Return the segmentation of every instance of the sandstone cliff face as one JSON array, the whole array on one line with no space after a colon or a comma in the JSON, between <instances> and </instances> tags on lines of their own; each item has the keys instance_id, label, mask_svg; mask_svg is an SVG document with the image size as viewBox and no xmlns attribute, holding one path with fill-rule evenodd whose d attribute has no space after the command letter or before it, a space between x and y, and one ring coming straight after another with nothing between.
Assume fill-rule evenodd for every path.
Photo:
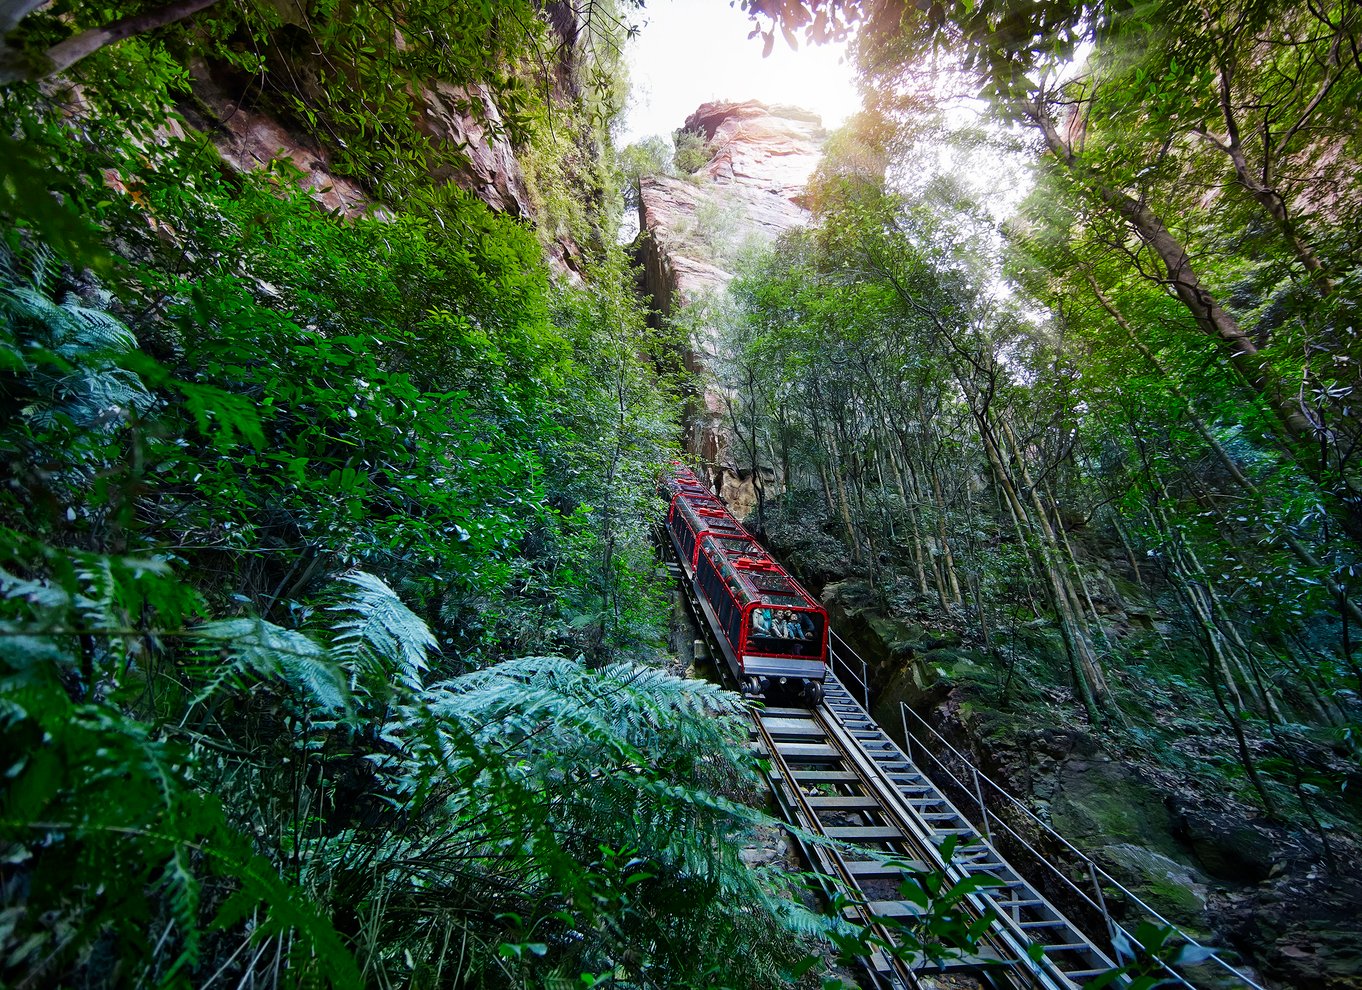
<instances>
[{"instance_id":1,"label":"sandstone cliff face","mask_svg":"<svg viewBox=\"0 0 1362 990\"><path fill-rule=\"evenodd\" d=\"M345 216L359 216L371 211L376 204L358 184L335 174L332 155L314 141L285 127L281 122L260 108L252 95L255 89L234 87L220 79L210 66L200 62L191 67L196 102L181 108L189 122L210 135L217 150L227 164L238 171L245 172L266 168L276 161L289 162L300 170L299 185L327 210L338 210Z\"/></svg>"},{"instance_id":2,"label":"sandstone cliff face","mask_svg":"<svg viewBox=\"0 0 1362 990\"><path fill-rule=\"evenodd\" d=\"M674 317L682 308L723 292L733 276L728 260L736 247L751 241L769 241L782 232L807 222L808 214L801 204L805 184L819 161L825 133L818 117L800 109L749 102L704 104L685 120L686 129L704 133L715 150L710 162L692 178L651 177L641 181L639 210L645 285L663 317ZM752 466L735 448L723 392L713 385L696 397L687 418L687 447L708 464L711 483L741 518L757 505ZM701 324L693 328L685 357L688 369L702 373L714 370L718 354L713 328ZM759 465L767 484L776 480L772 467Z\"/></svg>"},{"instance_id":3,"label":"sandstone cliff face","mask_svg":"<svg viewBox=\"0 0 1362 990\"><path fill-rule=\"evenodd\" d=\"M298 168L298 185L326 209L348 216L387 216L387 210L362 183L338 174L336 156L263 93L259 85L229 67L199 61L191 67L193 95L179 106L188 124L209 136L228 167L244 172L265 168L278 161ZM431 178L451 182L482 200L495 211L534 222L534 205L516 150L501 126L502 118L492 91L485 85L460 86L446 81L436 81L415 93L416 127L436 145L459 152L460 161L452 158ZM562 40L562 65L554 66L553 91L555 100L571 98L570 64L578 28L571 4L548 4L551 26ZM308 46L304 44L290 65L278 71L306 101L321 103L320 83L310 68ZM544 246L551 271L572 281L579 280L581 250L569 237L559 236ZM299 16L294 27L303 32L307 22Z\"/></svg>"},{"instance_id":4,"label":"sandstone cliff face","mask_svg":"<svg viewBox=\"0 0 1362 990\"><path fill-rule=\"evenodd\" d=\"M254 98L255 89L226 85L207 64L200 63L194 67L195 106L185 108L191 123L209 132L218 151L229 165L243 171L263 168L276 161L289 161L303 172L298 184L327 209L338 209L346 215L356 216L375 211L376 202L359 184L335 173L332 153L306 135L280 121ZM485 86L461 87L438 81L418 94L421 131L436 143L459 149L465 158L462 167L446 169L432 178L453 182L484 201L491 209L517 217L530 217L531 208L523 174L512 145L497 128L500 117L491 93ZM474 105L482 107L485 124L474 111Z\"/></svg>"}]
</instances>

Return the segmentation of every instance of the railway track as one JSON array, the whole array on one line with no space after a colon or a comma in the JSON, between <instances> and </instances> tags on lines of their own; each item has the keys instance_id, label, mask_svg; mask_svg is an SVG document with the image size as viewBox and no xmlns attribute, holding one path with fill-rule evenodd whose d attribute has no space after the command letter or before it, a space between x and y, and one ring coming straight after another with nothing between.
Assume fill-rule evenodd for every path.
<instances>
[{"instance_id":1,"label":"railway track","mask_svg":"<svg viewBox=\"0 0 1362 990\"><path fill-rule=\"evenodd\" d=\"M1117 964L1023 878L995 850L882 729L830 671L823 703L815 709L774 707L753 710L753 742L769 767L769 782L786 820L801 832L839 842L799 841L814 870L829 877L828 886L843 895L843 916L899 951L874 950L865 965L875 987L915 988L923 976L966 971L987 987L1071 990L1109 970ZM992 919L978 945L939 964L908 951L900 934L923 909L899 893L907 872L940 873L947 888L975 876L960 904L974 919Z\"/></svg>"},{"instance_id":2,"label":"railway track","mask_svg":"<svg viewBox=\"0 0 1362 990\"><path fill-rule=\"evenodd\" d=\"M924 976L967 972L984 986L1000 990L1075 990L1118 964L1018 873L882 729L828 667L821 704L813 708L753 707L753 743L768 766L768 784L813 870L827 877L828 896L840 895L845 920L867 929L875 941L895 949L873 948L864 968L875 990L917 990ZM949 888L974 876L976 887L963 897L961 907L976 920L990 919L977 945L946 960L927 960L906 950L900 933L921 913L920 905L900 895L900 884L912 873L938 873ZM712 643L712 624L674 558L668 555L667 569L678 580L696 628ZM804 841L800 832L832 841ZM664 533L663 547L672 549Z\"/></svg>"}]
</instances>

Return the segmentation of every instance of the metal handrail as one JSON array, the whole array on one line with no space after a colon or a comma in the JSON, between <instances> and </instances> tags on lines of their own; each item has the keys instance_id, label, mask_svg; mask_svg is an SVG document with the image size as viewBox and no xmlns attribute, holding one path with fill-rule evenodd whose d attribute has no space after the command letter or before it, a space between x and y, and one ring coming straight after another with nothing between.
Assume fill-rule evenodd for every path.
<instances>
[{"instance_id":1,"label":"metal handrail","mask_svg":"<svg viewBox=\"0 0 1362 990\"><path fill-rule=\"evenodd\" d=\"M900 701L900 717L909 759L915 762L913 743L961 788L972 793L979 808L981 829L985 838L991 841L991 830L996 824L1024 846L1035 859L1049 868L1070 888L1092 907L1100 912L1114 944L1117 932L1133 943L1138 944L1132 933L1112 918L1108 907L1103 881L1120 892L1150 918L1172 931L1189 945L1207 952L1206 961L1211 961L1244 983L1247 990L1266 990L1262 986L1171 922L1110 874L1091 858L978 768L940 733L905 703ZM984 784L1003 798L1047 834L1076 856L1087 869L1092 881L1096 899L1085 892L1048 857L1037 850L1005 820L988 812L983 793ZM907 713L916 720L970 771L972 787L925 745L922 740L908 729ZM829 631L842 648L860 663L863 675L858 680L862 688L866 713L870 712L867 662L836 631ZM1195 986L1160 959L1160 966L1181 985L1195 990ZM829 649L830 660L834 662L839 658ZM840 663L855 677L843 658Z\"/></svg>"},{"instance_id":2,"label":"metal handrail","mask_svg":"<svg viewBox=\"0 0 1362 990\"><path fill-rule=\"evenodd\" d=\"M838 654L833 648L833 639L861 664L861 675L857 676L844 659L840 660L842 666L851 677L855 678L861 689L864 710L869 714L870 710L868 675L868 664L841 636L829 627L829 657L830 665L835 667L839 660Z\"/></svg>"},{"instance_id":3,"label":"metal handrail","mask_svg":"<svg viewBox=\"0 0 1362 990\"><path fill-rule=\"evenodd\" d=\"M1111 875L1091 858L978 768L935 729L905 703L900 701L901 721L906 740L911 748L912 741L964 790L971 789L965 780L934 754L907 726L906 714L910 714L970 771L975 799L979 807L984 833L988 836L990 822L1000 826L1027 849L1037 860L1047 866L1092 907L1100 910L1112 936L1118 931L1132 942L1137 942L1130 931L1112 919L1106 901L1103 881L1120 892L1153 920L1171 930L1187 944L1207 951L1206 961L1212 961L1244 983L1249 990L1265 990L1262 986L1174 924ZM981 781L1017 809L1043 832L1063 845L1086 866L1094 882L1096 901L997 814L990 816L983 800ZM1194 987L1166 962L1160 961L1162 968L1183 986Z\"/></svg>"}]
</instances>

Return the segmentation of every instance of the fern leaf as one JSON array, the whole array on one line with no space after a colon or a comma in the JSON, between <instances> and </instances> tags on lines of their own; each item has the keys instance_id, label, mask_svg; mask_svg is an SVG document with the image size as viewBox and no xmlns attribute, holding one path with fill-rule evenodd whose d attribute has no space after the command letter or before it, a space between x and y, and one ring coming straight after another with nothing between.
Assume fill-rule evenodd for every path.
<instances>
[{"instance_id":1,"label":"fern leaf","mask_svg":"<svg viewBox=\"0 0 1362 990\"><path fill-rule=\"evenodd\" d=\"M68 325L76 332L76 339L71 342L77 344L85 351L120 352L135 350L138 346L137 338L124 324L109 314L100 310L81 306L68 299L62 307L69 315Z\"/></svg>"},{"instance_id":2,"label":"fern leaf","mask_svg":"<svg viewBox=\"0 0 1362 990\"><path fill-rule=\"evenodd\" d=\"M177 844L169 861L164 868L161 881L166 893L170 912L179 931L182 942L182 950L163 979L167 985L182 968L194 968L199 962L200 931L198 917L201 894L201 884L190 867L187 849L183 844Z\"/></svg>"},{"instance_id":3,"label":"fern leaf","mask_svg":"<svg viewBox=\"0 0 1362 990\"><path fill-rule=\"evenodd\" d=\"M354 588L343 601L328 610L347 616L336 624L331 648L333 657L350 670L360 670L387 679L389 670L395 667L403 683L416 690L422 686L422 673L428 670L427 655L439 645L425 622L405 605L394 591L382 579L366 572L356 571L345 575L340 579Z\"/></svg>"},{"instance_id":4,"label":"fern leaf","mask_svg":"<svg viewBox=\"0 0 1362 990\"><path fill-rule=\"evenodd\" d=\"M343 673L332 661L323 647L302 633L281 627L260 618L239 618L206 623L196 631L201 641L222 651L231 661L230 667L215 679L206 692L200 692L198 700L202 700L230 674L248 672L263 678L280 678L308 696L320 707L332 711L350 710L352 699Z\"/></svg>"},{"instance_id":5,"label":"fern leaf","mask_svg":"<svg viewBox=\"0 0 1362 990\"><path fill-rule=\"evenodd\" d=\"M81 426L96 427L112 424L126 418L128 412L143 413L155 404L155 399L136 375L121 368L85 369L63 379L58 386L58 391L67 402L61 411ZM54 420L54 412L49 412L44 416L34 417L42 426Z\"/></svg>"}]
</instances>

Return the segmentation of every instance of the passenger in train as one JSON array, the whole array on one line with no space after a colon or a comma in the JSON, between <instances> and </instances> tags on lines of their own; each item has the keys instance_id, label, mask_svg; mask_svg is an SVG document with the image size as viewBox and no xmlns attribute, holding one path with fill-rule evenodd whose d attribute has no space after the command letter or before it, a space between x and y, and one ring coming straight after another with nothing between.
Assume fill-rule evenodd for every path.
<instances>
[{"instance_id":1,"label":"passenger in train","mask_svg":"<svg viewBox=\"0 0 1362 990\"><path fill-rule=\"evenodd\" d=\"M766 637L774 635L773 628L773 618L771 609L754 609L752 624L752 631L754 635Z\"/></svg>"}]
</instances>

